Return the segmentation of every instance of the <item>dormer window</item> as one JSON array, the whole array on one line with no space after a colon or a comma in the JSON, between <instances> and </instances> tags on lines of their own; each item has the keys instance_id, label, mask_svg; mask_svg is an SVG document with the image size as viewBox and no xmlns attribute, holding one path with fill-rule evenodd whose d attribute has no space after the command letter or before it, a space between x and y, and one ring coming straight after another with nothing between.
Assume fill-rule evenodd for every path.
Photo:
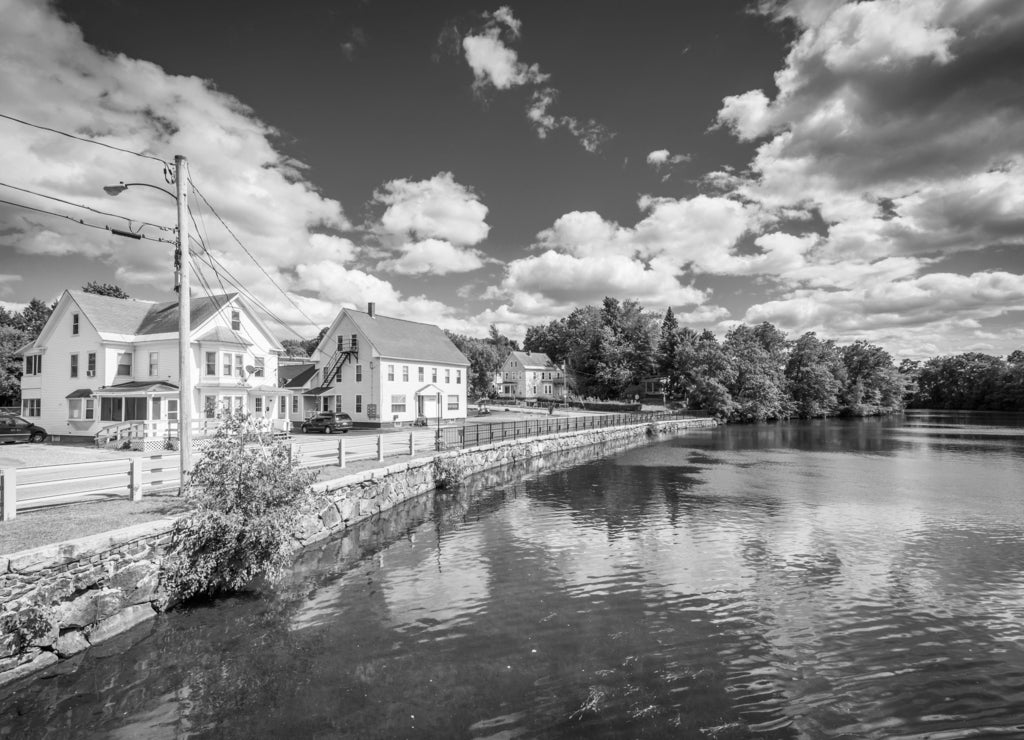
<instances>
[{"instance_id":1,"label":"dormer window","mask_svg":"<svg viewBox=\"0 0 1024 740\"><path fill-rule=\"evenodd\" d=\"M80 316L77 312L72 315L72 335L79 335L79 324Z\"/></svg>"},{"instance_id":2,"label":"dormer window","mask_svg":"<svg viewBox=\"0 0 1024 740\"><path fill-rule=\"evenodd\" d=\"M239 331L241 328L240 311L236 310L231 310L231 327L233 331Z\"/></svg>"}]
</instances>

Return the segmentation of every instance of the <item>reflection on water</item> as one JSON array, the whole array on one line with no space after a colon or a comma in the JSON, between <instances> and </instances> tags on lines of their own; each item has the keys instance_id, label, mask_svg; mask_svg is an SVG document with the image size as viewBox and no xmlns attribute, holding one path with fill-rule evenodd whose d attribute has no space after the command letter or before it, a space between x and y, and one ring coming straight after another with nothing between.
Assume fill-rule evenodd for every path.
<instances>
[{"instance_id":1,"label":"reflection on water","mask_svg":"<svg viewBox=\"0 0 1024 740\"><path fill-rule=\"evenodd\" d=\"M0 737L454 737L935 738L1024 736L1024 421L1019 415L913 413L895 418L730 427L695 432L586 461L583 453L476 477L458 492L410 501L395 517L373 521L303 554L290 581L274 593L226 600L167 616L0 695Z\"/></svg>"}]
</instances>

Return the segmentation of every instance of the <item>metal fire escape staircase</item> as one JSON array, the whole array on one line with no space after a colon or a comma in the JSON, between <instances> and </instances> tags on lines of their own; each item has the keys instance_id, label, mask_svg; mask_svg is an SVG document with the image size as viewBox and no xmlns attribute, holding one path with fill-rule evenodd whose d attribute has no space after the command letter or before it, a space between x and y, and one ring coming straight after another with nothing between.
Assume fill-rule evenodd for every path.
<instances>
[{"instance_id":1,"label":"metal fire escape staircase","mask_svg":"<svg viewBox=\"0 0 1024 740\"><path fill-rule=\"evenodd\" d=\"M326 386L334 382L338 372L345 362L358 360L358 343L354 341L347 344L339 343L339 347L324 366L324 371L322 384Z\"/></svg>"}]
</instances>

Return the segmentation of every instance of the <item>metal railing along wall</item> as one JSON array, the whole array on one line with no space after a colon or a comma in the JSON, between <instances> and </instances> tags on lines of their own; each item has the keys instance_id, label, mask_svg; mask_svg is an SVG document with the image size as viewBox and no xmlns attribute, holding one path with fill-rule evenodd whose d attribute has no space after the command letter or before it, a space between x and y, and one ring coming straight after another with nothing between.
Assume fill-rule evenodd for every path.
<instances>
[{"instance_id":1,"label":"metal railing along wall","mask_svg":"<svg viewBox=\"0 0 1024 740\"><path fill-rule=\"evenodd\" d=\"M462 427L445 427L436 431L437 449L459 449L489 444L495 442L533 437L564 432L568 432L686 418L686 414L648 412L641 413L565 417L551 416L519 421L467 424Z\"/></svg>"}]
</instances>

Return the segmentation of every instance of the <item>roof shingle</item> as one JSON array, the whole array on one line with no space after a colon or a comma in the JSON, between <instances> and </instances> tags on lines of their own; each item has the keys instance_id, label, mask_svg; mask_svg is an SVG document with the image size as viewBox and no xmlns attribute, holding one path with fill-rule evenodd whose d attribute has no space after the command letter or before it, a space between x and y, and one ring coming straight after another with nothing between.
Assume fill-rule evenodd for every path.
<instances>
[{"instance_id":1,"label":"roof shingle","mask_svg":"<svg viewBox=\"0 0 1024 740\"><path fill-rule=\"evenodd\" d=\"M468 360L441 329L435 325L387 317L376 314L372 317L367 313L347 309L346 313L383 357L416 361L464 365L469 365Z\"/></svg>"}]
</instances>

